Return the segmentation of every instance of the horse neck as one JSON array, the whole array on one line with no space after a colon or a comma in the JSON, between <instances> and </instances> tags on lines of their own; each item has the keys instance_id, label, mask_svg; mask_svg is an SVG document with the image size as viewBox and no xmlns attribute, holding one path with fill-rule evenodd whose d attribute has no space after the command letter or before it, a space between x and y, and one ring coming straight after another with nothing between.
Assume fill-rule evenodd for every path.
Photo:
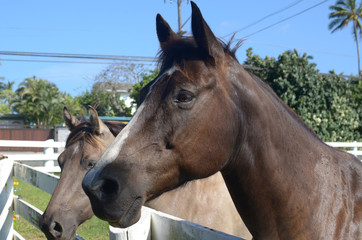
<instances>
[{"instance_id":1,"label":"horse neck","mask_svg":"<svg viewBox=\"0 0 362 240\"><path fill-rule=\"evenodd\" d=\"M237 95L240 99L234 100L238 109L235 121L239 121L239 131L236 137L236 144L233 155L228 164L222 171L226 183L237 208L252 234L255 226L265 226L261 229L266 230L266 235L273 236L276 231L277 218L282 219L283 208L292 207L288 196L295 186L303 185L302 192L299 193L301 199L303 194L308 195L308 191L312 191L313 184L304 178L309 177L306 173L312 172L315 165L314 159L321 157L321 149L325 149L325 145L316 136L291 110L278 99L271 89L259 80L245 72L238 72L239 78L243 79L242 82L233 82L233 88L239 91ZM289 209L291 215L296 209ZM293 196L293 200L298 201L298 197Z\"/></svg>"},{"instance_id":2,"label":"horse neck","mask_svg":"<svg viewBox=\"0 0 362 240\"><path fill-rule=\"evenodd\" d=\"M245 148L257 155L259 159L263 153L273 151L278 154L278 161L286 160L290 162L291 149L294 153L302 151L310 152L316 149L319 153L320 149L315 148L326 146L309 127L301 120L297 114L281 101L269 86L257 77L248 73L244 70L238 73L240 81L233 83L233 87L238 91L237 98L234 102L238 102L238 118L241 136L244 139L239 139L239 147ZM309 149L301 148L300 143L305 147L310 147ZM265 160L269 161L270 156L269 153ZM258 146L258 148L249 148L252 146ZM294 158L294 162L299 160Z\"/></svg>"}]
</instances>

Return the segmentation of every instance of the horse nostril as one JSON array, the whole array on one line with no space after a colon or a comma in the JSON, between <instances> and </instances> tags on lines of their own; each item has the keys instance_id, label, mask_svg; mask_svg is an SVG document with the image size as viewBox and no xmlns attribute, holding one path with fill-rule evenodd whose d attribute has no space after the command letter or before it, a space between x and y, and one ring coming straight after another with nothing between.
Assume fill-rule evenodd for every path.
<instances>
[{"instance_id":1,"label":"horse nostril","mask_svg":"<svg viewBox=\"0 0 362 240\"><path fill-rule=\"evenodd\" d=\"M53 232L56 237L60 237L62 234L63 230L61 225L57 222L55 222L55 224L53 228Z\"/></svg>"},{"instance_id":2,"label":"horse nostril","mask_svg":"<svg viewBox=\"0 0 362 240\"><path fill-rule=\"evenodd\" d=\"M58 232L62 232L62 228L60 224L57 222L55 222L54 230Z\"/></svg>"},{"instance_id":3,"label":"horse nostril","mask_svg":"<svg viewBox=\"0 0 362 240\"><path fill-rule=\"evenodd\" d=\"M100 189L101 192L106 195L111 195L117 193L118 189L118 183L116 181L108 179L105 179Z\"/></svg>"}]
</instances>

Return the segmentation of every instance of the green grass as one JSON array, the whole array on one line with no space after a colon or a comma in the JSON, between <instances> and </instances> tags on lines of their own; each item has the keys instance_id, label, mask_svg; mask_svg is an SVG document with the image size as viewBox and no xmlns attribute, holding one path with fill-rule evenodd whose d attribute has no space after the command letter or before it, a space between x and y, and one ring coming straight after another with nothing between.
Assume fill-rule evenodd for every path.
<instances>
[{"instance_id":1,"label":"green grass","mask_svg":"<svg viewBox=\"0 0 362 240\"><path fill-rule=\"evenodd\" d=\"M20 185L14 185L14 194L22 197L22 199L42 210L43 212L46 208L50 199L51 195L39 189L16 178L14 178L14 182L18 182ZM97 218L94 217L82 224L77 230L77 234L85 239L109 240L109 234L108 223ZM14 229L21 235L26 239L33 240L41 240L46 239L43 233L20 216L18 216L18 220L14 220ZM18 215L15 213L16 217Z\"/></svg>"}]
</instances>

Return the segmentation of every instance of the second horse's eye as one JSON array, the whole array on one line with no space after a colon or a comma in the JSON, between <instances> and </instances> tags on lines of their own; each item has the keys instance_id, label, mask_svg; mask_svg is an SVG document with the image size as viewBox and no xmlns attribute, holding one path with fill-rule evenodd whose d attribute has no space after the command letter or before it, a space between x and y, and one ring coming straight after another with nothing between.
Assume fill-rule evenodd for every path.
<instances>
[{"instance_id":1,"label":"second horse's eye","mask_svg":"<svg viewBox=\"0 0 362 240\"><path fill-rule=\"evenodd\" d=\"M178 95L176 100L181 103L187 103L192 101L194 97L192 94L188 93L181 93Z\"/></svg>"}]
</instances>

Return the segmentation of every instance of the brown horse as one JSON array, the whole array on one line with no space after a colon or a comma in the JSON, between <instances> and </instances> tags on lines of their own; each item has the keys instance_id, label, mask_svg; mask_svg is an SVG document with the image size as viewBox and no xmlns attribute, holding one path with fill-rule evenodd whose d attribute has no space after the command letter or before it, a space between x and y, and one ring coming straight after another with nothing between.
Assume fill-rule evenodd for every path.
<instances>
[{"instance_id":1,"label":"brown horse","mask_svg":"<svg viewBox=\"0 0 362 240\"><path fill-rule=\"evenodd\" d=\"M157 15L157 32L162 51L160 75L148 86L147 96L130 122L105 152L94 168L87 173L83 181L83 187L89 197L95 214L114 225L125 227L137 221L140 216L140 208L144 202L180 185L190 180L209 176L220 170L240 215L255 239L362 239L362 163L354 156L327 146L302 121L290 108L286 106L264 82L244 70L238 62L229 46L218 41L203 18L197 6L192 2L192 37L182 38L175 34L161 16Z\"/></svg>"},{"instance_id":2,"label":"brown horse","mask_svg":"<svg viewBox=\"0 0 362 240\"><path fill-rule=\"evenodd\" d=\"M85 194L81 187L81 181L86 173L97 161L106 148L125 125L118 122L102 122L93 108L89 109L90 121L80 122L67 111L66 107L63 112L63 117L68 128L71 132L67 140L66 147L58 159L62 172L59 182L54 192L46 210L40 220L40 226L48 239L73 239L78 226L93 216L90 203L88 198ZM153 200L146 203L145 205L160 211L165 212L202 225L231 234L250 239L250 234L241 220L229 195L227 189L220 173L205 179L194 181L176 190L168 192ZM211 207L212 211L208 211Z\"/></svg>"}]
</instances>

